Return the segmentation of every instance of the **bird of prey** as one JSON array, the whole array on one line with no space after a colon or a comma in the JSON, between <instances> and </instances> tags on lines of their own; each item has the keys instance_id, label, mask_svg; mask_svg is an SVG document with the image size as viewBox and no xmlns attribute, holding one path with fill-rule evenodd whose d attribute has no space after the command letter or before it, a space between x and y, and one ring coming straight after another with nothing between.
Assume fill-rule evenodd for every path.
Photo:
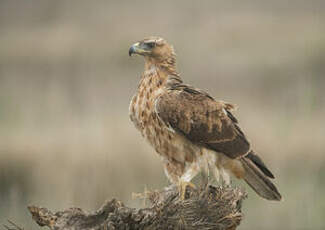
<instances>
[{"instance_id":1,"label":"bird of prey","mask_svg":"<svg viewBox=\"0 0 325 230\"><path fill-rule=\"evenodd\" d=\"M229 174L246 181L258 195L269 200L281 200L281 196L276 187L271 181L274 177L261 159L252 149L248 140L239 126L238 121L233 114L234 105L221 101L216 100L207 93L184 83L176 69L176 57L173 47L160 37L149 37L133 44L129 50L129 55L135 54L142 55L145 61L143 73L137 90L131 101L129 109L130 119L145 138L162 158L165 173L170 182L178 186L181 197L185 199L186 186L194 186L190 181L201 171L206 172L210 171L217 179L221 176L224 182L230 184Z\"/></svg>"}]
</instances>

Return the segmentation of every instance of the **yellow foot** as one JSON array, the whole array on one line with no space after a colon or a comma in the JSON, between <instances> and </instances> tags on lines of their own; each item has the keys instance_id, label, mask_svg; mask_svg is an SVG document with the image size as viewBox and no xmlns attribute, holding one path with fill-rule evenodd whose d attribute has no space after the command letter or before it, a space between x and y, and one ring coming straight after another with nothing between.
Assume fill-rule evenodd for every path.
<instances>
[{"instance_id":1,"label":"yellow foot","mask_svg":"<svg viewBox=\"0 0 325 230\"><path fill-rule=\"evenodd\" d=\"M185 200L187 186L192 187L190 188L196 189L196 187L193 183L189 182L181 181L179 184L179 194L181 198L181 200Z\"/></svg>"}]
</instances>

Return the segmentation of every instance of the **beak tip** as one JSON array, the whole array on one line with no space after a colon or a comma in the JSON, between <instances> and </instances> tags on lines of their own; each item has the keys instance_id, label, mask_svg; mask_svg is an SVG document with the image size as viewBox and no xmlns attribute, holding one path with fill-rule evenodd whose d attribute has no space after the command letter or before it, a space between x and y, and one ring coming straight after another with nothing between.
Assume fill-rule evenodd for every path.
<instances>
[{"instance_id":1,"label":"beak tip","mask_svg":"<svg viewBox=\"0 0 325 230\"><path fill-rule=\"evenodd\" d=\"M135 47L133 46L131 46L128 52L130 57L131 56L132 56L133 53L135 53Z\"/></svg>"}]
</instances>

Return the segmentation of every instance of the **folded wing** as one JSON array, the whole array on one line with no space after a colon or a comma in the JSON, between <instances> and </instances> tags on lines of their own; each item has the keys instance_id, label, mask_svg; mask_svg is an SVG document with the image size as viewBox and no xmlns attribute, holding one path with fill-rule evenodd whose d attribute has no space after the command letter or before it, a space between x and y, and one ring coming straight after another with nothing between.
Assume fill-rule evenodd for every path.
<instances>
[{"instance_id":1,"label":"folded wing","mask_svg":"<svg viewBox=\"0 0 325 230\"><path fill-rule=\"evenodd\" d=\"M216 101L206 93L202 91L183 84L179 84L170 88L167 94L164 94L157 99L155 105L157 115L167 126L180 133L193 142L222 153L231 158L238 158L247 154L250 149L250 145L244 134L239 127L236 119L231 113L231 109L233 109L233 105L220 101Z\"/></svg>"}]
</instances>

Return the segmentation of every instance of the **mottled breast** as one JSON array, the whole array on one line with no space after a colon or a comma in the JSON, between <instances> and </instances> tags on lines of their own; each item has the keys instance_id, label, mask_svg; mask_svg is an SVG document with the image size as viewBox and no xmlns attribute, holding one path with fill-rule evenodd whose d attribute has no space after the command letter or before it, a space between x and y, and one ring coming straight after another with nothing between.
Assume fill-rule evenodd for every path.
<instances>
[{"instance_id":1,"label":"mottled breast","mask_svg":"<svg viewBox=\"0 0 325 230\"><path fill-rule=\"evenodd\" d=\"M138 87L137 93L133 97L129 108L130 118L136 127L155 149L160 155L179 162L183 162L187 161L192 162L194 157L194 153L197 149L193 150L194 146L182 136L176 133L165 125L165 124L157 115L155 109L155 102L160 95L168 92L167 81L168 83L168 76L163 76L162 74L158 74L154 68L149 71L146 71L143 76Z\"/></svg>"},{"instance_id":2,"label":"mottled breast","mask_svg":"<svg viewBox=\"0 0 325 230\"><path fill-rule=\"evenodd\" d=\"M132 98L129 110L130 118L136 127L149 142L155 147L160 144L163 133L164 126L163 122L159 119L154 110L154 104L156 99L166 90L164 86L164 80L157 73L156 69L152 67L152 69L145 71L138 87L137 93Z\"/></svg>"}]
</instances>

